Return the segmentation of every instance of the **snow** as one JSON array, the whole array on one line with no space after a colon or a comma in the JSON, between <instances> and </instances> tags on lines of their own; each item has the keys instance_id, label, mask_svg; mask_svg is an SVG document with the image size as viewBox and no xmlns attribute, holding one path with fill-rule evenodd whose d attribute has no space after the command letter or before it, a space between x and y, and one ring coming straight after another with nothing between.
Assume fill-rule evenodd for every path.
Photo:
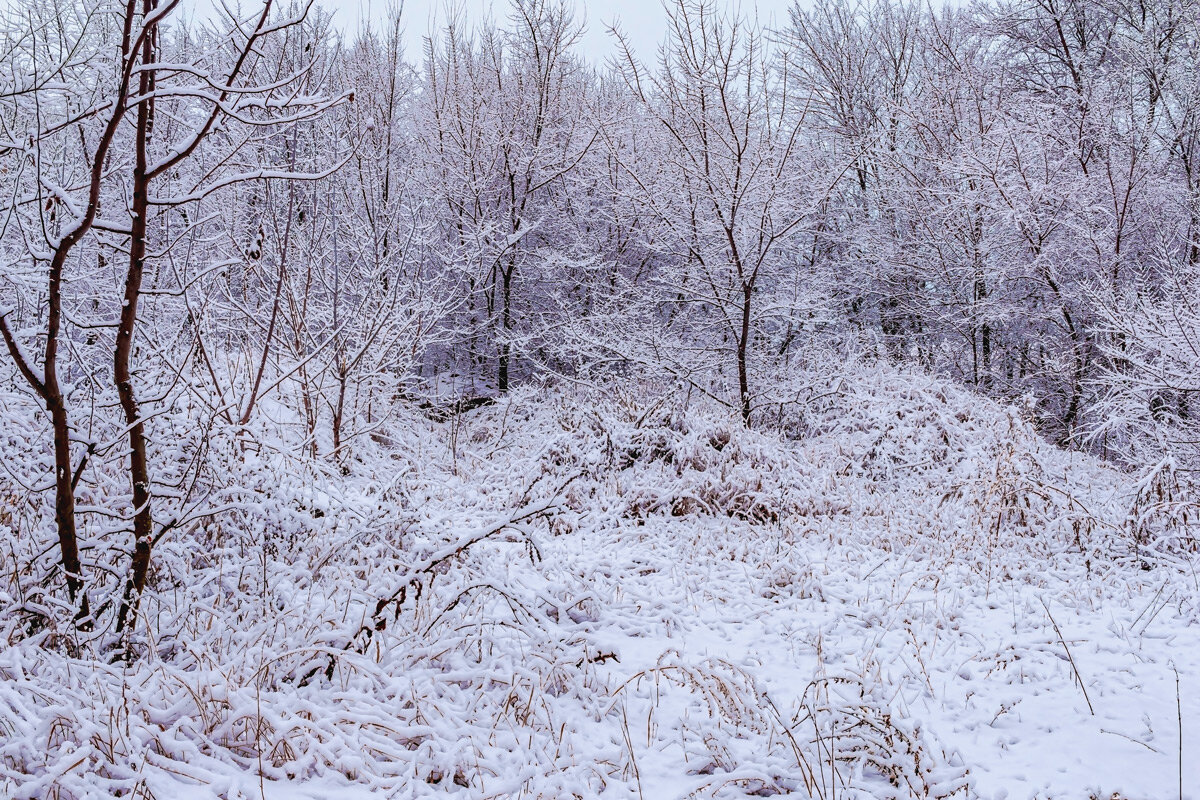
<instances>
[{"instance_id":1,"label":"snow","mask_svg":"<svg viewBox=\"0 0 1200 800\"><path fill-rule=\"evenodd\" d=\"M864 366L783 422L785 432L743 430L727 413L664 389L524 391L444 423L405 412L381 445L364 443L344 474L278 446L244 454L233 440L214 443L208 457L225 480L212 499L231 510L161 543L154 592L146 598L141 657L127 664L100 650L104 638L63 645L73 634L7 619L0 668L0 791L5 797L110 797L119 792L170 798L573 797L1029 798L1200 798L1195 720L1200 718L1200 626L1194 542L1174 519L1147 512L1144 484L1087 457L1058 450L1039 439L1018 413L923 376ZM0 536L14 538L18 519L0 516ZM7 608L19 587L9 576L0 587ZM1131 517L1145 541L1130 543Z\"/></svg>"}]
</instances>

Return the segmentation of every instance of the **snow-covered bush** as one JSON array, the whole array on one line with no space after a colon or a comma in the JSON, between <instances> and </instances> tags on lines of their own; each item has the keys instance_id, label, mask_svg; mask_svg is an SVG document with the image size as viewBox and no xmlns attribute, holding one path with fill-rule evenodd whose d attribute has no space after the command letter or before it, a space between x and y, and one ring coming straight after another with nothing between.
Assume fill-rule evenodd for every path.
<instances>
[{"instance_id":1,"label":"snow-covered bush","mask_svg":"<svg viewBox=\"0 0 1200 800\"><path fill-rule=\"evenodd\" d=\"M160 423L204 438L200 465L191 465L193 514L161 539L130 662L118 657L110 630L76 631L68 614L34 592L48 569L44 495L23 491L1 518L5 648L0 654L0 782L11 797L176 796L182 786L211 785L230 797L302 785L423 796L660 796L956 797L971 787L970 766L933 721L912 714L910 693L959 673L919 638L936 629L956 643L964 631L952 580L1046 589L1058 570L1078 578L1124 568L1125 512L1133 497L1158 497L1153 487L1122 493L1121 476L1047 445L1019 415L937 381L877 366L840 381L809 411L805 436L744 428L727 408L649 383L630 396L579 389L529 389L439 422L397 407L394 426L341 462L310 457L301 426L281 412L226 434L179 414ZM770 638L810 617L818 631L790 641L786 672L768 665L749 630ZM36 436L8 435L8 463L37 463ZM98 509L122 496L119 482L90 482ZM119 552L122 531L88 533L98 552ZM900 567L930 564L899 597ZM709 628L735 638L744 626L750 639L722 651ZM1161 527L1142 498L1144 536ZM906 605L913 593L941 599L931 607ZM1001 674L1019 653L992 659ZM843 625L841 641L819 632Z\"/></svg>"}]
</instances>

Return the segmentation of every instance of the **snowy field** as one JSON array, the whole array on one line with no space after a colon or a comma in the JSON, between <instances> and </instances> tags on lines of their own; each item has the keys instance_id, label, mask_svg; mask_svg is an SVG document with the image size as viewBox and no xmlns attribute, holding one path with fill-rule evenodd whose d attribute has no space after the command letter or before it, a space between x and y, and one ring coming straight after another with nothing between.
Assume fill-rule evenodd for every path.
<instances>
[{"instance_id":1,"label":"snowy field","mask_svg":"<svg viewBox=\"0 0 1200 800\"><path fill-rule=\"evenodd\" d=\"M1062 452L1038 439L1017 413L930 379L874 369L812 393L820 398L754 432L705 403L641 388L604 396L530 391L440 423L414 414L341 473L262 446L244 457L215 445L209 458L228 460L227 513L161 543L140 660L124 666L63 630L24 635L21 619L8 619L0 662L0 796L12 798L573 798L1079 798L1200 799L1200 578L1168 466L1141 484L1084 456ZM4 572L13 570L18 515L0 516Z\"/></svg>"}]
</instances>

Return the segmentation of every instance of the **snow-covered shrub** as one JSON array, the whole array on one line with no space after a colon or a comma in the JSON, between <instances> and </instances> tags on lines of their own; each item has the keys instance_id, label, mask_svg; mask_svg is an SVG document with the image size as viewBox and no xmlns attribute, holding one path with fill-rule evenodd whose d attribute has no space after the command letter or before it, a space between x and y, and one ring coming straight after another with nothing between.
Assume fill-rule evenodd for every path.
<instances>
[{"instance_id":1,"label":"snow-covered shrub","mask_svg":"<svg viewBox=\"0 0 1200 800\"><path fill-rule=\"evenodd\" d=\"M1200 522L1200 514L1186 489L1188 479L1181 476L1173 459L1168 458L1148 470L1137 483L1124 525L1124 530L1140 566L1147 566L1146 558L1173 558L1181 554L1197 552L1197 526Z\"/></svg>"},{"instance_id":2,"label":"snow-covered shrub","mask_svg":"<svg viewBox=\"0 0 1200 800\"><path fill-rule=\"evenodd\" d=\"M618 471L619 494L624 498L626 515L639 520L654 514L725 516L756 523L772 522L796 510L788 483L803 472L788 452L779 446L778 435L746 429L735 416L708 409L676 407L639 421L610 417L605 420L610 462Z\"/></svg>"},{"instance_id":3,"label":"snow-covered shrub","mask_svg":"<svg viewBox=\"0 0 1200 800\"><path fill-rule=\"evenodd\" d=\"M874 651L926 623L957 642L954 583L1046 582L1047 570L1120 569L1100 559L1126 553L1128 497L1117 474L1049 446L1016 414L937 381L880 368L841 380L811 411L800 439L767 426L749 431L723 407L649 384L630 395L549 388L525 390L441 422L404 408L392 411L397 426L339 463L312 456L283 412L240 431L210 429L186 407L161 423L176 432L177 474L189 476L191 514L160 539L130 662L115 658L110 630L78 633L43 583L54 568L44 496L22 490L0 520L4 649L0 651L0 787L17 797L176 796L180 784L222 785L228 797L259 793L259 780L286 794L298 782L417 796L627 796L762 796L787 792L818 798L937 798L963 795L971 775L935 725L919 723L899 694L923 687L939 664L882 668ZM751 663L702 651L707 624L749 629L777 609L787 634L788 683ZM124 533L120 525L88 528L97 597L117 586ZM102 458L87 473L89 508L124 503L124 487ZM0 440L10 465L40 464L32 412L25 435ZM1180 535L1152 511L1159 489L1142 487L1142 535L1149 543ZM842 626L843 642L791 636L791 625ZM899 586L894 564L927 564L912 587ZM838 647L840 664L826 665L824 648Z\"/></svg>"},{"instance_id":4,"label":"snow-covered shrub","mask_svg":"<svg viewBox=\"0 0 1200 800\"><path fill-rule=\"evenodd\" d=\"M962 764L949 763L931 748L918 728L904 722L889 704L882 687L852 676L818 676L805 688L796 707L782 707L748 672L720 658L691 663L669 650L653 666L636 673L614 691L612 709L620 708L623 720L645 718L645 745L652 748L654 738L669 739L678 736L688 774L707 777L687 797L713 796L734 786L746 797L798 794L822 800L832 800L848 787L880 777L874 796L919 799L964 796L968 785ZM632 760L637 760L636 748L631 737L625 739ZM657 723L658 717L681 720L677 726Z\"/></svg>"}]
</instances>

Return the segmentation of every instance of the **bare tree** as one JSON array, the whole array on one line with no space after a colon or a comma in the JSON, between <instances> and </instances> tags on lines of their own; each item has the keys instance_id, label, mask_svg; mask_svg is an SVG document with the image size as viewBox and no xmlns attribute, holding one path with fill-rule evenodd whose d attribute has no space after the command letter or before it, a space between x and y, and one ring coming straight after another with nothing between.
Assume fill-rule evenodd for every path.
<instances>
[{"instance_id":1,"label":"bare tree","mask_svg":"<svg viewBox=\"0 0 1200 800\"><path fill-rule=\"evenodd\" d=\"M26 82L7 95L12 125L24 123L29 133L17 140L10 126L8 154L19 161L20 174L30 173L30 180L14 184L8 213L21 222L26 259L45 270L45 324L35 337L43 340L40 365L19 340L23 332L10 324L12 309L0 309L0 333L18 370L45 405L53 426L54 454L55 514L61 560L71 602L78 605L77 623L90 627L91 613L80 556L76 527L74 484L87 456L76 466L72 453L72 427L68 399L59 377L59 352L63 336L64 274L73 253L97 223L109 157L128 109L138 57L154 35L157 18L140 19L136 0L127 0L120 15L118 59L100 68L113 76L110 89L97 97L66 98L42 96L57 94L56 85L65 78L82 83L78 60L71 57L81 48L98 62L104 57L92 26L103 26L94 12L81 16L63 13L63 18L77 23L70 41L57 40L59 59L44 56L41 21L29 15L28 31L12 32L15 48L25 49L24 62L32 72ZM66 145L53 141L73 135L79 139L83 151L56 169L43 156ZM63 9L47 9L51 15Z\"/></svg>"},{"instance_id":2,"label":"bare tree","mask_svg":"<svg viewBox=\"0 0 1200 800\"><path fill-rule=\"evenodd\" d=\"M128 575L116 607L116 632L131 629L149 570L153 543L179 522L175 518L162 519L156 531L147 416L137 392L138 336L150 270L154 296L180 296L190 289L188 278L159 280L160 268L203 227L203 215L192 216L204 199L241 183L277 179L298 180L312 175L244 160L262 130L311 118L337 102L298 92L307 69L268 75L262 56L262 41L300 24L308 10L304 5L277 19L268 0L250 21L231 20L227 30L210 32L208 50L190 50L185 37L167 45L165 22L179 4L154 0L129 0L117 16L121 44L117 61L105 65L100 55L91 56L94 74L112 76L99 84L97 98L86 79L65 80L61 71L77 64L72 58L51 67L60 73L53 82L35 83L15 95L14 103L30 102L37 118L49 104L62 113L30 136L21 156L33 169L36 203L15 191L10 214L21 222L29 259L48 264L43 356L39 366L22 346L30 331L12 329L5 312L0 327L14 363L49 409L55 434L56 512L60 547L70 598L79 604L79 623L86 624L90 615L77 542L74 491L94 442L76 465L71 458L73 432L66 395L59 381L59 353L64 340L65 270L75 255L85 250L102 267L126 259L125 273L115 294L102 283L102 270L89 281L75 281L73 326L89 332L86 344L99 346L110 329L113 386L123 419L118 429L126 440L133 537ZM85 11L76 44L101 42L112 19L90 5ZM32 35L30 57L35 68L44 61ZM189 162L202 154L206 164L189 170ZM52 151L60 161L53 168L44 156ZM102 317L111 308L115 321Z\"/></svg>"},{"instance_id":3,"label":"bare tree","mask_svg":"<svg viewBox=\"0 0 1200 800\"><path fill-rule=\"evenodd\" d=\"M784 262L784 244L799 230L815 204L802 196L798 180L803 109L789 106L786 60L775 61L757 23L717 11L712 3L680 0L668 6L668 39L653 70L636 59L627 40L621 39L620 73L660 138L657 166L633 174L639 200L656 219L675 248L677 263L664 279L684 305L713 312L716 324L733 346L728 347L737 375L737 410L748 426L754 409L751 357L754 337L764 323L755 300Z\"/></svg>"},{"instance_id":4,"label":"bare tree","mask_svg":"<svg viewBox=\"0 0 1200 800\"><path fill-rule=\"evenodd\" d=\"M431 168L431 185L447 215L446 262L458 266L471 299L468 337L474 350L481 334L495 343L496 389L502 393L509 391L522 314L519 289L524 272L537 270L536 241L548 222L547 214L553 189L579 164L597 138L579 101L586 75L581 63L571 52L581 33L568 4L559 0L513 0L510 13L511 28L466 34L453 19L436 41L431 37L426 44L424 152Z\"/></svg>"}]
</instances>

